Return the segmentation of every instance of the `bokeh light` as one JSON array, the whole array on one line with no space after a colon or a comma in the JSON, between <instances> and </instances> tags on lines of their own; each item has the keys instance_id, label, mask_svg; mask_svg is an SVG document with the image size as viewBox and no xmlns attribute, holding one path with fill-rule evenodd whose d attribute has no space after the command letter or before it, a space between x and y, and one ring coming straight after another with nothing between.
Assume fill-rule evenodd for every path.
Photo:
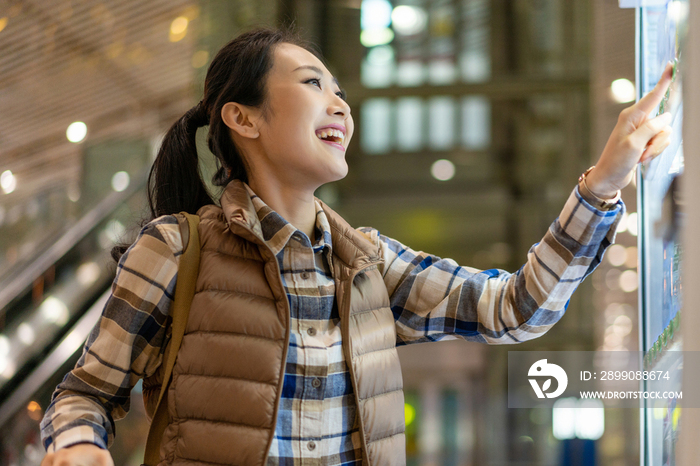
<instances>
[{"instance_id":1,"label":"bokeh light","mask_svg":"<svg viewBox=\"0 0 700 466\"><path fill-rule=\"evenodd\" d=\"M427 23L427 15L423 9L418 7L405 5L402 5L395 7L391 14L391 19L393 28L398 34L405 35L414 35L424 30Z\"/></svg>"},{"instance_id":2,"label":"bokeh light","mask_svg":"<svg viewBox=\"0 0 700 466\"><path fill-rule=\"evenodd\" d=\"M626 292L631 292L635 291L638 287L638 276L636 270L626 270L620 274L619 281L619 285L622 290Z\"/></svg>"},{"instance_id":3,"label":"bokeh light","mask_svg":"<svg viewBox=\"0 0 700 466\"><path fill-rule=\"evenodd\" d=\"M177 42L183 39L187 33L189 21L186 17L181 16L174 19L171 24L169 34L169 40L172 42Z\"/></svg>"},{"instance_id":4,"label":"bokeh light","mask_svg":"<svg viewBox=\"0 0 700 466\"><path fill-rule=\"evenodd\" d=\"M10 194L16 189L17 183L16 177L14 175L11 170L5 170L0 176L0 187L5 194Z\"/></svg>"},{"instance_id":5,"label":"bokeh light","mask_svg":"<svg viewBox=\"0 0 700 466\"><path fill-rule=\"evenodd\" d=\"M205 50L200 50L196 52L192 55L191 63L193 68L201 68L208 64L209 56L209 52Z\"/></svg>"},{"instance_id":6,"label":"bokeh light","mask_svg":"<svg viewBox=\"0 0 700 466\"><path fill-rule=\"evenodd\" d=\"M450 161L446 159L439 159L432 164L431 169L431 175L436 179L441 181L445 181L449 180L453 178L455 174L455 165Z\"/></svg>"},{"instance_id":7,"label":"bokeh light","mask_svg":"<svg viewBox=\"0 0 700 466\"><path fill-rule=\"evenodd\" d=\"M625 103L630 102L635 100L636 96L635 85L629 80L624 78L613 80L611 87L611 94L614 101L618 103Z\"/></svg>"},{"instance_id":8,"label":"bokeh light","mask_svg":"<svg viewBox=\"0 0 700 466\"><path fill-rule=\"evenodd\" d=\"M638 216L636 212L633 212L628 215L627 222L627 229L629 233L633 236L637 236L638 232Z\"/></svg>"},{"instance_id":9,"label":"bokeh light","mask_svg":"<svg viewBox=\"0 0 700 466\"><path fill-rule=\"evenodd\" d=\"M114 174L111 180L111 184L114 191L118 192L122 192L129 186L130 182L130 178L129 174L125 171L119 171Z\"/></svg>"},{"instance_id":10,"label":"bokeh light","mask_svg":"<svg viewBox=\"0 0 700 466\"><path fill-rule=\"evenodd\" d=\"M70 142L77 143L81 142L86 137L87 133L87 127L85 123L80 121L77 121L70 124L66 130L66 134L67 138Z\"/></svg>"},{"instance_id":11,"label":"bokeh light","mask_svg":"<svg viewBox=\"0 0 700 466\"><path fill-rule=\"evenodd\" d=\"M605 253L609 263L616 267L620 266L624 264L627 258L627 253L625 247L618 244L616 244L611 246Z\"/></svg>"}]
</instances>

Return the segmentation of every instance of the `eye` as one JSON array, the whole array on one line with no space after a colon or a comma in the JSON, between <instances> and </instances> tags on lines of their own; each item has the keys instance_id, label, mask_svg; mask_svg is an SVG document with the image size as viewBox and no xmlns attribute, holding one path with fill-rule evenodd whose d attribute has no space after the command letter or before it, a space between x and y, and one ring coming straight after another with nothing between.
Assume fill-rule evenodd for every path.
<instances>
[{"instance_id":1,"label":"eye","mask_svg":"<svg viewBox=\"0 0 700 466\"><path fill-rule=\"evenodd\" d=\"M311 78L304 82L307 83L316 83L313 85L315 85L320 88L321 87L320 83L320 79L316 78Z\"/></svg>"},{"instance_id":2,"label":"eye","mask_svg":"<svg viewBox=\"0 0 700 466\"><path fill-rule=\"evenodd\" d=\"M343 90L339 90L341 91L336 92L336 95L343 100L346 100L346 92Z\"/></svg>"}]
</instances>

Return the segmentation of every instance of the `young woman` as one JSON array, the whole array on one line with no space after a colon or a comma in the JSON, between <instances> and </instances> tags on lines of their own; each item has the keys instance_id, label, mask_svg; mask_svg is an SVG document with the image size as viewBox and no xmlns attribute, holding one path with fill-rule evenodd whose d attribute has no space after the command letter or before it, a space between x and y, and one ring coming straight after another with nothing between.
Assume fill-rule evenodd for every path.
<instances>
[{"instance_id":1,"label":"young woman","mask_svg":"<svg viewBox=\"0 0 700 466\"><path fill-rule=\"evenodd\" d=\"M404 408L397 345L455 337L492 344L513 344L540 336L564 315L566 304L578 283L591 273L614 238L623 207L618 191L627 185L638 162L662 152L669 140L668 116L649 118L671 80L668 68L654 91L622 114L595 168L586 172L543 239L530 250L527 262L516 274L494 269L479 271L410 248L369 228L355 229L313 195L322 184L342 179L349 170L344 156L355 126L342 89L315 53L288 33L257 29L237 37L218 53L208 70L203 99L169 129L152 170L151 209L154 218L120 259L112 294L78 364L57 388L42 424L43 443L49 452L42 465L112 465L107 448L114 435L114 421L127 414L132 386L142 377L146 395L161 387L163 353L170 337L167 317L175 286L183 242L175 212L198 213L201 259L195 294L168 394L169 423L161 443L161 464L316 465L405 465ZM212 200L197 172L196 128L209 125L209 145L221 167L214 179L224 188L219 207Z\"/></svg>"}]
</instances>

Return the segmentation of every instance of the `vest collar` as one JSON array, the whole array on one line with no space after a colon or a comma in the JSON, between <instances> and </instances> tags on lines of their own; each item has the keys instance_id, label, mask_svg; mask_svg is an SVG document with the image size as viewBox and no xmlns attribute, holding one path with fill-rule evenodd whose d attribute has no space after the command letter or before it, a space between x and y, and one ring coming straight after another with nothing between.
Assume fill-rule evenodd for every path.
<instances>
[{"instance_id":1,"label":"vest collar","mask_svg":"<svg viewBox=\"0 0 700 466\"><path fill-rule=\"evenodd\" d=\"M378 248L363 234L353 228L339 215L324 203L317 199L325 213L331 230L333 256L340 260L345 266L351 269L358 269L379 262ZM220 203L227 223L232 232L256 244L265 244L259 219L249 194L243 182L239 180L233 180L226 187L221 197Z\"/></svg>"}]
</instances>

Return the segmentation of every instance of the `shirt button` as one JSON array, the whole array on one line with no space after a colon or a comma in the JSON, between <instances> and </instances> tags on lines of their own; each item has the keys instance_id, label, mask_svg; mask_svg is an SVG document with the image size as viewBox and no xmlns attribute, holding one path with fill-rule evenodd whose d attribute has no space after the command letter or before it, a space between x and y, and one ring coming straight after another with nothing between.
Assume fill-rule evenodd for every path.
<instances>
[{"instance_id":1,"label":"shirt button","mask_svg":"<svg viewBox=\"0 0 700 466\"><path fill-rule=\"evenodd\" d=\"M311 275L307 272L302 272L301 274L301 278L305 280L309 278L310 276Z\"/></svg>"},{"instance_id":2,"label":"shirt button","mask_svg":"<svg viewBox=\"0 0 700 466\"><path fill-rule=\"evenodd\" d=\"M311 336L315 336L316 334L316 329L314 327L310 327L309 329L308 327L307 333Z\"/></svg>"},{"instance_id":3,"label":"shirt button","mask_svg":"<svg viewBox=\"0 0 700 466\"><path fill-rule=\"evenodd\" d=\"M321 382L319 378L314 378L312 381L312 386L315 388L319 388L321 386Z\"/></svg>"},{"instance_id":4,"label":"shirt button","mask_svg":"<svg viewBox=\"0 0 700 466\"><path fill-rule=\"evenodd\" d=\"M308 441L307 448L311 451L313 451L315 449L316 445L314 441L310 441L309 443Z\"/></svg>"}]
</instances>

